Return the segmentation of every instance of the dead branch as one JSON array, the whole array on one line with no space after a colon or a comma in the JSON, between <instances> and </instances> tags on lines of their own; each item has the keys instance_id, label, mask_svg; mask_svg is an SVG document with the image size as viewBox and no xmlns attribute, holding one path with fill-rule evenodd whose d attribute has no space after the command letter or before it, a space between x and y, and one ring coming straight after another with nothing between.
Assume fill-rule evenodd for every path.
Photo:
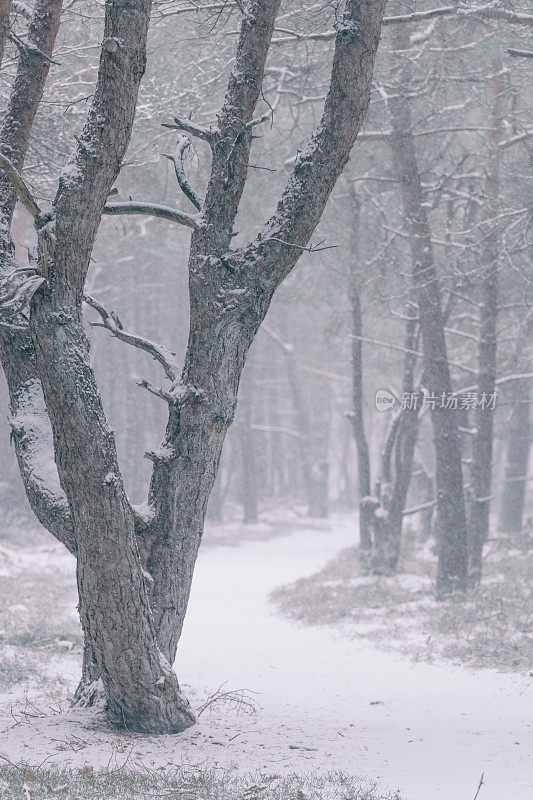
<instances>
[{"instance_id":1,"label":"dead branch","mask_svg":"<svg viewBox=\"0 0 533 800\"><path fill-rule=\"evenodd\" d=\"M191 185L187 179L183 161L185 153L191 145L190 139L183 134L180 134L177 140L175 153L171 154L161 154L173 163L176 177L178 184L185 195L196 208L200 212L203 205L202 200L198 194Z\"/></svg>"},{"instance_id":2,"label":"dead branch","mask_svg":"<svg viewBox=\"0 0 533 800\"><path fill-rule=\"evenodd\" d=\"M30 189L18 171L7 157L0 153L0 167L11 183L20 201L29 212L34 220L41 212L39 206L34 198Z\"/></svg>"},{"instance_id":3,"label":"dead branch","mask_svg":"<svg viewBox=\"0 0 533 800\"><path fill-rule=\"evenodd\" d=\"M221 691L224 685L223 683L217 691L212 694L207 699L197 710L198 719L206 709L217 703L221 703L236 709L238 713L242 713L250 715L257 713L257 703L247 695L251 694L247 689L242 689L225 691Z\"/></svg>"},{"instance_id":4,"label":"dead branch","mask_svg":"<svg viewBox=\"0 0 533 800\"><path fill-rule=\"evenodd\" d=\"M473 799L473 800L477 800L478 797L481 789L485 782L484 781L484 773L482 773L480 779L478 787Z\"/></svg>"},{"instance_id":5,"label":"dead branch","mask_svg":"<svg viewBox=\"0 0 533 800\"><path fill-rule=\"evenodd\" d=\"M90 323L94 327L103 327L109 331L117 338L150 354L157 361L161 364L169 380L174 381L179 374L179 367L172 353L162 345L157 344L145 338L125 330L119 318L115 313L107 311L99 302L89 295L84 295L84 301L99 314L102 319L102 323Z\"/></svg>"},{"instance_id":6,"label":"dead branch","mask_svg":"<svg viewBox=\"0 0 533 800\"><path fill-rule=\"evenodd\" d=\"M212 144L216 136L217 131L216 127L205 128L196 124L189 120L184 119L177 116L173 116L174 123L162 123L162 127L182 131L202 140Z\"/></svg>"}]
</instances>

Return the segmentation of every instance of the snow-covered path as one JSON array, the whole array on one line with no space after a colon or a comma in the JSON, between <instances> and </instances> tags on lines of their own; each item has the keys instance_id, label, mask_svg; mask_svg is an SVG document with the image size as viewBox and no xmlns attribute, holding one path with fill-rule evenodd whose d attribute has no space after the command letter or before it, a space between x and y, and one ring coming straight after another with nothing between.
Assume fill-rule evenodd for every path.
<instances>
[{"instance_id":1,"label":"snow-covered path","mask_svg":"<svg viewBox=\"0 0 533 800\"><path fill-rule=\"evenodd\" d=\"M184 681L198 684L199 679L211 688L226 679L230 687L245 687L258 693L262 711L235 742L233 758L244 765L294 770L296 753L302 768L323 767L336 768L380 780L393 789L400 788L408 800L472 800L482 771L486 778L479 800L525 800L532 797L532 729L530 723L531 697L526 676L503 675L492 671L473 672L450 665L419 664L339 636L326 628L303 627L275 616L267 603L268 593L277 586L313 572L352 541L353 527L341 523L330 531L307 530L266 543L245 543L242 547L205 550L198 565L178 670ZM311 747L317 750L288 750L290 744Z\"/></svg>"},{"instance_id":2,"label":"snow-covered path","mask_svg":"<svg viewBox=\"0 0 533 800\"><path fill-rule=\"evenodd\" d=\"M216 706L201 717L198 725L179 736L145 737L109 732L86 711L71 710L64 714L31 719L16 726L0 725L0 754L38 764L44 759L74 767L89 763L96 767L144 764L154 767L178 763L225 767L233 765L245 772L259 770L271 774L339 769L380 781L385 788L400 789L402 800L472 800L482 771L486 780L478 800L526 800L532 797L530 760L533 753L532 729L528 717L532 702L526 675L504 675L491 671L474 672L448 664L432 665L414 662L344 637L333 629L304 627L275 615L267 600L272 588L314 572L352 541L353 527L341 519L328 530L308 529L268 541L244 542L238 547L208 547L200 555L177 665L180 680L197 705L226 681L225 689L246 689L254 693L261 707L257 715L245 716L230 708ZM80 667L71 662L73 684Z\"/></svg>"}]
</instances>

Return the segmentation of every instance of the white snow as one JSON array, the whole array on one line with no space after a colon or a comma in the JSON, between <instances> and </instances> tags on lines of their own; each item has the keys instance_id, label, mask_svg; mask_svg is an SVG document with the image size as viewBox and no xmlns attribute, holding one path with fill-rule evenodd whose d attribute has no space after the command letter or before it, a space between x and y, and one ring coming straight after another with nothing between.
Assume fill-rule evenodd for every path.
<instances>
[{"instance_id":1,"label":"white snow","mask_svg":"<svg viewBox=\"0 0 533 800\"><path fill-rule=\"evenodd\" d=\"M303 627L277 616L267 602L271 589L317 570L351 542L355 532L354 525L340 519L328 530L304 529L282 538L242 543L241 547L208 547L199 557L187 619L176 666L183 686L197 707L225 681L224 690L245 689L261 706L255 715L238 714L238 708L216 705L202 715L198 725L179 736L149 737L110 732L88 711L71 710L60 715L31 718L14 726L7 716L0 726L0 752L12 760L48 761L79 767L91 763L95 768L140 763L153 767L179 763L282 773L337 769L379 780L384 786L401 791L402 800L472 800L482 772L485 780L479 800L525 800L532 796L528 762L533 746L528 710L531 698L528 676L469 670L449 664L414 663L401 656L342 637L342 629ZM77 743L58 748L57 741Z\"/></svg>"}]
</instances>

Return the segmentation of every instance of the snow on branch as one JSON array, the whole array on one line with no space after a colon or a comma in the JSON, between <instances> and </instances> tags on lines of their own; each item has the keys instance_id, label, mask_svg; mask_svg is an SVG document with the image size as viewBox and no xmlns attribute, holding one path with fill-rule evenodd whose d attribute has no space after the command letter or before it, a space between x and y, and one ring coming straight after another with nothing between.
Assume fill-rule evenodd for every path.
<instances>
[{"instance_id":1,"label":"snow on branch","mask_svg":"<svg viewBox=\"0 0 533 800\"><path fill-rule=\"evenodd\" d=\"M100 315L103 323L90 323L94 327L103 327L109 331L117 338L150 354L157 361L161 364L169 380L174 381L177 379L179 372L179 367L172 353L162 345L157 344L136 334L131 333L124 328L120 320L116 314L108 311L96 300L92 296L84 295L84 301Z\"/></svg>"},{"instance_id":2,"label":"snow on branch","mask_svg":"<svg viewBox=\"0 0 533 800\"><path fill-rule=\"evenodd\" d=\"M164 152L163 156L169 159L174 165L175 173L178 184L185 195L196 208L200 212L202 208L202 200L198 194L191 185L187 179L183 162L185 153L191 145L190 139L183 134L179 134L174 154L165 154Z\"/></svg>"},{"instance_id":3,"label":"snow on branch","mask_svg":"<svg viewBox=\"0 0 533 800\"><path fill-rule=\"evenodd\" d=\"M196 217L173 208L162 205L146 202L138 202L128 201L126 202L120 202L106 203L103 209L103 214L108 215L147 215L168 220L172 222L192 228L198 228L198 223Z\"/></svg>"},{"instance_id":4,"label":"snow on branch","mask_svg":"<svg viewBox=\"0 0 533 800\"><path fill-rule=\"evenodd\" d=\"M475 8L470 8L465 4L458 4L405 14L383 17L384 26L408 23L415 23L434 18L456 15L466 17L481 17L496 20L501 20L513 24L529 26L533 25L533 15L504 9L500 9L489 6L483 6ZM273 45L280 45L308 41L330 41L336 37L336 29L320 32L303 34L291 30L288 35L271 40Z\"/></svg>"},{"instance_id":5,"label":"snow on branch","mask_svg":"<svg viewBox=\"0 0 533 800\"><path fill-rule=\"evenodd\" d=\"M32 9L25 3L20 0L13 0L12 5L12 9L14 13L21 16L27 20L31 20L32 14Z\"/></svg>"},{"instance_id":6,"label":"snow on branch","mask_svg":"<svg viewBox=\"0 0 533 800\"><path fill-rule=\"evenodd\" d=\"M159 12L161 17L164 18L190 13L221 11L229 10L233 8L238 8L242 14L243 10L242 0L235 0L235 2L231 2L226 0L223 2L209 3L201 5L188 5L167 11Z\"/></svg>"},{"instance_id":7,"label":"snow on branch","mask_svg":"<svg viewBox=\"0 0 533 800\"><path fill-rule=\"evenodd\" d=\"M205 128L196 124L189 120L184 119L177 116L173 116L174 123L162 123L162 127L182 131L202 140L212 143L216 134L217 130L216 128Z\"/></svg>"},{"instance_id":8,"label":"snow on branch","mask_svg":"<svg viewBox=\"0 0 533 800\"><path fill-rule=\"evenodd\" d=\"M18 198L34 219L40 214L40 209L27 184L12 163L7 157L0 153L0 167L12 185L17 194Z\"/></svg>"},{"instance_id":9,"label":"snow on branch","mask_svg":"<svg viewBox=\"0 0 533 800\"><path fill-rule=\"evenodd\" d=\"M41 285L45 282L45 278L32 268L16 269L4 277L0 281L0 314L7 314L11 316L21 314L25 309L29 303L32 297ZM12 330L25 330L24 326L15 325L0 320L0 326Z\"/></svg>"}]
</instances>

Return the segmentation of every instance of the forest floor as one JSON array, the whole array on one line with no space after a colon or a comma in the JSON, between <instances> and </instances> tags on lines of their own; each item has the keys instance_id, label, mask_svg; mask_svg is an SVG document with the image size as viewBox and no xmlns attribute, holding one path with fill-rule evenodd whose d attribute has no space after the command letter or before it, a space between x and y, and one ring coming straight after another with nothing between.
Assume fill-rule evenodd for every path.
<instances>
[{"instance_id":1,"label":"forest floor","mask_svg":"<svg viewBox=\"0 0 533 800\"><path fill-rule=\"evenodd\" d=\"M395 650L415 659L433 662L442 658L475 668L490 668L527 673L533 666L533 536L531 531L516 535L495 534L485 548L482 583L465 599L461 597L438 603L434 598L436 563L434 541L420 543L413 531L405 534L399 573L391 578L365 574L360 567L357 548L350 547L343 550L317 572L274 590L272 599L280 611L291 618L308 624L341 627L346 636L373 641L381 647Z\"/></svg>"},{"instance_id":2,"label":"forest floor","mask_svg":"<svg viewBox=\"0 0 533 800\"><path fill-rule=\"evenodd\" d=\"M407 598L388 596L386 613L375 598L385 594L383 579L375 580L372 611L360 606L357 623L364 614L368 637L360 627L354 636L355 603L369 602L372 597L344 598L350 613L328 610L326 617L310 614L327 586L340 590L347 571L355 567L349 546L354 538L354 521L343 516L319 525L295 518L284 521L270 519L257 526L220 526L209 530L201 551L176 668L192 704L203 711L196 726L179 736L149 737L111 730L96 710L69 709L68 701L80 671L81 639L77 618L73 559L54 542L37 537L27 547L0 541L0 761L0 795L7 800L58 797L83 799L168 797L192 800L472 800L484 773L478 800L524 800L531 796L528 757L533 749L527 711L531 688L522 645L492 664L515 672L468 668L445 658L479 664L463 650L449 651L451 630L464 612L457 608L445 631L430 624L420 596L410 612ZM432 629L433 648L400 647L402 618L405 641L415 639L416 621ZM396 591L424 592L428 583L405 572ZM487 613L497 619L501 610L495 601ZM501 636L495 649L506 649L508 639ZM511 614L520 617L516 631L524 624L519 606ZM505 581L490 579L486 587L500 587ZM289 608L298 620L279 613ZM404 605L392 618L390 607ZM383 630L377 636L374 614ZM427 596L426 607L437 606Z\"/></svg>"}]
</instances>

